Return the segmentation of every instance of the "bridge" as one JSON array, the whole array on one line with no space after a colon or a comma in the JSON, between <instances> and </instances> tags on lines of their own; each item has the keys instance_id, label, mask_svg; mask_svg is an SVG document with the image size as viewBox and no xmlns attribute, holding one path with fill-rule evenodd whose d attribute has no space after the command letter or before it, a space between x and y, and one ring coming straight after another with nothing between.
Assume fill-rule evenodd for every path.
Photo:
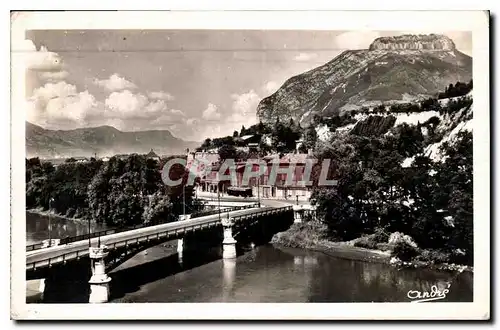
<instances>
[{"instance_id":1,"label":"bridge","mask_svg":"<svg viewBox=\"0 0 500 330\"><path fill-rule=\"evenodd\" d=\"M52 273L60 271L64 268L90 259L91 272L89 302L96 303L107 302L109 298L109 284L111 279L106 273L111 269L141 251L164 242L178 239L177 250L181 256L185 249L196 247L199 242L205 242L222 244L222 257L226 259L236 258L236 245L239 239L243 239L253 231L256 236L263 236L266 242L278 231L285 230L299 213L294 206L285 203L280 206L260 206L253 203L243 205L233 203L231 208L227 206L218 210L210 210L210 214L173 222L155 225L144 226L123 231L112 230L96 237L88 236L84 239L71 238L59 241L57 245L42 248L38 246L27 252L26 259L26 279L44 278L50 277ZM43 291L45 283L42 279L40 291ZM262 233L272 233L269 238Z\"/></svg>"}]
</instances>

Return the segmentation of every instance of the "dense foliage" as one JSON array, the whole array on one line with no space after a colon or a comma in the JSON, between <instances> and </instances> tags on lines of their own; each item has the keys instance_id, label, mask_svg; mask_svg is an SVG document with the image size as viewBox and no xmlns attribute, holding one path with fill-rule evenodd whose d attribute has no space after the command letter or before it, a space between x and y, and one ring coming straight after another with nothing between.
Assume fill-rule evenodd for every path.
<instances>
[{"instance_id":1,"label":"dense foliage","mask_svg":"<svg viewBox=\"0 0 500 330\"><path fill-rule=\"evenodd\" d=\"M330 236L342 240L350 240L364 235L379 232L401 232L411 236L420 248L443 251L450 254L452 261L471 264L473 255L472 133L462 131L450 142L443 144L441 148L445 156L443 162L434 162L423 154L425 146L432 142L422 136L421 127L434 128L439 124L439 118L433 117L423 124L417 126L404 124L397 126L388 134L381 136L338 135L334 137L331 144L317 151L321 159L332 159L330 171L338 181L338 185L334 187L316 187L313 192L312 200L318 207L318 211L322 220L328 227ZM397 247L400 254L404 257L413 257L413 252L403 245ZM411 166L402 166L404 159L413 158ZM445 107L444 111L454 111Z\"/></svg>"},{"instance_id":2,"label":"dense foliage","mask_svg":"<svg viewBox=\"0 0 500 330\"><path fill-rule=\"evenodd\" d=\"M467 83L457 82L455 85L451 84L447 87L443 93L439 93L438 96L439 99L463 96L469 93L473 88L473 81L471 80Z\"/></svg>"},{"instance_id":3,"label":"dense foliage","mask_svg":"<svg viewBox=\"0 0 500 330\"><path fill-rule=\"evenodd\" d=\"M172 167L169 174L172 180L182 179L182 184L176 187L166 187L162 180L161 173L162 164L169 159L159 162L141 155L133 154L124 159L113 157L107 162L93 160L88 162L68 162L55 166L48 162L44 162L36 158L26 160L26 208L41 208L47 210L49 206L49 198L55 199L50 206L57 213L65 216L90 219L98 223L121 226L138 224L144 222L151 222L155 223L175 220L177 216L184 211L184 202L189 211L193 206L193 186L183 187L188 177L185 167L179 164Z\"/></svg>"}]
</instances>

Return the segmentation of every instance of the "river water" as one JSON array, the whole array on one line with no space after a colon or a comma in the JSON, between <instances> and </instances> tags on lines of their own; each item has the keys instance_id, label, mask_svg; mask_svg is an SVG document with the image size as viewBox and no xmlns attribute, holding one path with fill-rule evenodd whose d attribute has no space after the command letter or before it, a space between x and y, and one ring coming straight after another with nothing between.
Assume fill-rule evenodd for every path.
<instances>
[{"instance_id":1,"label":"river water","mask_svg":"<svg viewBox=\"0 0 500 330\"><path fill-rule=\"evenodd\" d=\"M48 238L61 238L88 234L89 230L88 226L88 222L80 220L70 220L55 216L49 217L45 215L35 214L37 213L26 212L26 245L29 245L39 243ZM101 231L109 228L102 224L91 223L91 232ZM50 236L49 233L49 227L50 229Z\"/></svg>"},{"instance_id":2,"label":"river water","mask_svg":"<svg viewBox=\"0 0 500 330\"><path fill-rule=\"evenodd\" d=\"M420 269L397 269L390 265L342 259L326 253L301 249L283 248L271 245L252 247L248 246L239 252L239 257L232 260L222 260L220 247L191 253L185 252L181 257L175 252L175 241L151 248L138 254L111 272L111 302L307 302L408 302L407 294L409 290L430 291L434 284L441 290L449 286L447 298L437 301L473 301L473 274L468 272L461 273ZM88 298L81 296L70 300L83 302ZM33 224L28 228L37 228ZM38 300L28 299L34 303ZM80 284L86 286L86 282Z\"/></svg>"}]
</instances>

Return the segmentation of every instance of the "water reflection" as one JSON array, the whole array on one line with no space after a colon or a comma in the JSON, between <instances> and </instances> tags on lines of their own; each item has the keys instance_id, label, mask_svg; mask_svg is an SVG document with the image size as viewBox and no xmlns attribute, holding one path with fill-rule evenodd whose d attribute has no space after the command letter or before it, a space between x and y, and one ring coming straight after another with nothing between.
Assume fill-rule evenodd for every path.
<instances>
[{"instance_id":1,"label":"water reflection","mask_svg":"<svg viewBox=\"0 0 500 330\"><path fill-rule=\"evenodd\" d=\"M236 274L236 259L226 259L224 260L223 261L223 282L222 289L223 287L222 300L225 301L229 301L232 295L232 291L235 280Z\"/></svg>"},{"instance_id":2,"label":"water reflection","mask_svg":"<svg viewBox=\"0 0 500 330\"><path fill-rule=\"evenodd\" d=\"M53 215L49 221L49 216L35 214L30 212L26 212L26 229L27 245L39 243L44 240L49 238L49 229L51 238L62 238L88 234L89 230L87 221L79 220L70 220L54 216ZM91 223L91 232L102 231L110 228L102 224Z\"/></svg>"},{"instance_id":3,"label":"water reflection","mask_svg":"<svg viewBox=\"0 0 500 330\"><path fill-rule=\"evenodd\" d=\"M443 301L472 301L472 274L467 273L456 275L452 273L427 270L405 269L399 270L387 265L354 261L336 258L322 253L296 249L281 249L270 246L261 246L247 251L236 259L223 260L219 258L164 278L159 279L153 283L144 284L138 292L129 292L119 301L152 302L372 302L392 301L397 302L410 302L406 293L410 290L430 291L433 285L443 288L451 281L450 292ZM185 255L184 264L189 259Z\"/></svg>"},{"instance_id":4,"label":"water reflection","mask_svg":"<svg viewBox=\"0 0 500 330\"><path fill-rule=\"evenodd\" d=\"M372 263L337 259L326 256L321 258L322 262L314 270L312 274L315 280L311 282L309 301L347 302L351 301L364 302L409 301L407 294L409 290L431 291L432 285L444 290L450 284L450 292L445 299L439 301L472 301L472 273L456 273L424 269L397 269L384 264Z\"/></svg>"}]
</instances>

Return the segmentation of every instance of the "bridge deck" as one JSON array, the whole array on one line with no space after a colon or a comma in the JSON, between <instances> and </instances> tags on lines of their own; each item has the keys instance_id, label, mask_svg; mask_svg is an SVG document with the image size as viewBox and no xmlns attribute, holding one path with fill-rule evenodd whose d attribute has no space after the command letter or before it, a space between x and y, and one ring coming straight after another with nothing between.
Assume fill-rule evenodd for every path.
<instances>
[{"instance_id":1,"label":"bridge deck","mask_svg":"<svg viewBox=\"0 0 500 330\"><path fill-rule=\"evenodd\" d=\"M101 244L107 245L110 250L120 247L134 244L155 239L166 238L170 237L173 239L180 237L189 232L220 225L219 215L216 214L197 218L157 225L108 235L100 237ZM45 267L86 256L89 252L89 240L82 240L66 244L27 252L26 261L26 271L33 270L40 267ZM276 213L291 209L291 206L279 208L265 207L248 209L221 213L221 218L230 216L240 221L250 217ZM98 238L94 238L90 240L92 246L98 245Z\"/></svg>"}]
</instances>

